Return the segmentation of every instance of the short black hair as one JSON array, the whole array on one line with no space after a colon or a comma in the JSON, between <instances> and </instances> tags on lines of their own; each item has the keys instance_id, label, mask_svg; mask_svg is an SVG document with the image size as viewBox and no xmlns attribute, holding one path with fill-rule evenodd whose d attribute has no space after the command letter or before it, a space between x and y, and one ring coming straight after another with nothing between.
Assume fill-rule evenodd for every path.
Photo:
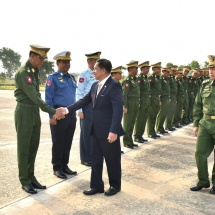
<instances>
[{"instance_id":1,"label":"short black hair","mask_svg":"<svg viewBox=\"0 0 215 215\"><path fill-rule=\"evenodd\" d=\"M96 61L98 64L99 68L104 69L110 74L112 69L112 65L110 61L106 59L99 59Z\"/></svg>"}]
</instances>

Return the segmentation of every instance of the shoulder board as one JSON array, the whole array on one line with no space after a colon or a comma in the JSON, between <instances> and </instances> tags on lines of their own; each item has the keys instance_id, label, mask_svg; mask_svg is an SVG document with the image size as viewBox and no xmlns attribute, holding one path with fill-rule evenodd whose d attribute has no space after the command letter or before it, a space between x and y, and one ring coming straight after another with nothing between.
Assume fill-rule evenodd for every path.
<instances>
[{"instance_id":1,"label":"shoulder board","mask_svg":"<svg viewBox=\"0 0 215 215\"><path fill-rule=\"evenodd\" d=\"M49 75L54 75L58 74L58 72L54 72L51 74Z\"/></svg>"},{"instance_id":2,"label":"shoulder board","mask_svg":"<svg viewBox=\"0 0 215 215\"><path fill-rule=\"evenodd\" d=\"M205 84L210 82L210 79L207 79L203 81L202 84Z\"/></svg>"}]
</instances>

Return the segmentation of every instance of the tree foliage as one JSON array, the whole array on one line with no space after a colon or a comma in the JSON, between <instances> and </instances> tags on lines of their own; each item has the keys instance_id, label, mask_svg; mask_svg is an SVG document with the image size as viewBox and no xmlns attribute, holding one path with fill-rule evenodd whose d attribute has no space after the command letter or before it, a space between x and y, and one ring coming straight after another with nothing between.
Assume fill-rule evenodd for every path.
<instances>
[{"instance_id":1,"label":"tree foliage","mask_svg":"<svg viewBox=\"0 0 215 215\"><path fill-rule=\"evenodd\" d=\"M200 68L200 65L198 61L194 60L189 64L187 65L191 67L191 69Z\"/></svg>"},{"instance_id":2,"label":"tree foliage","mask_svg":"<svg viewBox=\"0 0 215 215\"><path fill-rule=\"evenodd\" d=\"M172 67L174 64L170 62L166 64L166 67Z\"/></svg>"},{"instance_id":3,"label":"tree foliage","mask_svg":"<svg viewBox=\"0 0 215 215\"><path fill-rule=\"evenodd\" d=\"M6 79L6 74L2 72L0 74L0 78L1 82L4 82Z\"/></svg>"},{"instance_id":4,"label":"tree foliage","mask_svg":"<svg viewBox=\"0 0 215 215\"><path fill-rule=\"evenodd\" d=\"M50 61L45 61L44 63L40 68L40 83L43 84L47 81L46 80L47 76L53 72L54 72L54 62Z\"/></svg>"},{"instance_id":5,"label":"tree foliage","mask_svg":"<svg viewBox=\"0 0 215 215\"><path fill-rule=\"evenodd\" d=\"M0 59L2 62L2 66L5 70L5 73L7 77L12 77L12 76L20 66L21 65L20 58L21 60L21 55L19 53L15 52L12 49L4 47L1 49L0 50Z\"/></svg>"},{"instance_id":6,"label":"tree foliage","mask_svg":"<svg viewBox=\"0 0 215 215\"><path fill-rule=\"evenodd\" d=\"M209 66L209 62L207 61L205 61L204 64L204 68L208 67Z\"/></svg>"}]
</instances>

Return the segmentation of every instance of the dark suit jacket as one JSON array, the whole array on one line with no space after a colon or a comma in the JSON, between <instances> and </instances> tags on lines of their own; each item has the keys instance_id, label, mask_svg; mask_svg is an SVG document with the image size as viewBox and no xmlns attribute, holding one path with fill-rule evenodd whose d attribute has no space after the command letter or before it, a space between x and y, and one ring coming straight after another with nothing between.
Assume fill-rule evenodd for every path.
<instances>
[{"instance_id":1,"label":"dark suit jacket","mask_svg":"<svg viewBox=\"0 0 215 215\"><path fill-rule=\"evenodd\" d=\"M122 90L121 85L110 77L109 77L96 98L97 90L98 86L98 82L95 82L92 86L89 92L86 96L79 100L75 103L67 107L69 111L75 111L83 107L92 102L93 108L91 125L90 125L90 134L94 133L98 138L107 138L109 133L110 132L114 133L121 137L124 133L121 123L123 111L123 101Z\"/></svg>"}]
</instances>

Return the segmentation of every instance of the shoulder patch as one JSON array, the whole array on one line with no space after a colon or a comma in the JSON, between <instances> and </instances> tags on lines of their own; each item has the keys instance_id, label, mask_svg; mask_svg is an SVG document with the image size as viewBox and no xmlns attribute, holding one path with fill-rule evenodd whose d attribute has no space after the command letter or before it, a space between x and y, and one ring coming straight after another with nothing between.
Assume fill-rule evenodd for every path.
<instances>
[{"instance_id":1,"label":"shoulder patch","mask_svg":"<svg viewBox=\"0 0 215 215\"><path fill-rule=\"evenodd\" d=\"M79 82L82 83L84 82L84 78L79 78Z\"/></svg>"},{"instance_id":2,"label":"shoulder patch","mask_svg":"<svg viewBox=\"0 0 215 215\"><path fill-rule=\"evenodd\" d=\"M52 80L46 80L46 84L47 86L51 86L52 84Z\"/></svg>"},{"instance_id":3,"label":"shoulder patch","mask_svg":"<svg viewBox=\"0 0 215 215\"><path fill-rule=\"evenodd\" d=\"M30 84L32 84L33 81L31 76L26 76L26 82Z\"/></svg>"}]
</instances>

